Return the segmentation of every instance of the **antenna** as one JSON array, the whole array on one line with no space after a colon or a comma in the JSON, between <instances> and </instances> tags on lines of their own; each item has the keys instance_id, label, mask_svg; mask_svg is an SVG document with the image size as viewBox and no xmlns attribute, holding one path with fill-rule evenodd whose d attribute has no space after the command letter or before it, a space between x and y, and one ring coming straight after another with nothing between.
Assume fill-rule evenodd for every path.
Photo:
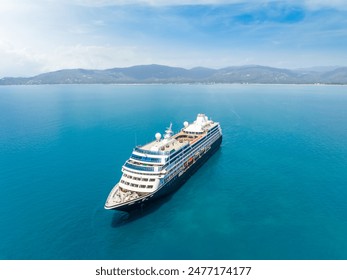
<instances>
[{"instance_id":1,"label":"antenna","mask_svg":"<svg viewBox=\"0 0 347 280\"><path fill-rule=\"evenodd\" d=\"M173 134L172 127L172 122L170 122L170 126L165 130L165 134L164 138L167 139L169 139L172 135Z\"/></svg>"}]
</instances>

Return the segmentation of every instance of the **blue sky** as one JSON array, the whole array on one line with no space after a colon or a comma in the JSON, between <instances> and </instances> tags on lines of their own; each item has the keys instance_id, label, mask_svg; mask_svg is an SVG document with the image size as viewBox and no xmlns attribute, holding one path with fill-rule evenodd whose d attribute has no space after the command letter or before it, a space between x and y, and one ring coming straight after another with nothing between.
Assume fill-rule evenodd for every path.
<instances>
[{"instance_id":1,"label":"blue sky","mask_svg":"<svg viewBox=\"0 0 347 280\"><path fill-rule=\"evenodd\" d=\"M34 0L0 0L0 76L29 76L48 71L69 68L103 69L141 64L162 64L190 68L197 66L220 68L229 66L254 64L288 68L296 68L316 66L347 66L347 6L344 0L259 1L231 0L185 0L181 1L165 0Z\"/></svg>"}]
</instances>

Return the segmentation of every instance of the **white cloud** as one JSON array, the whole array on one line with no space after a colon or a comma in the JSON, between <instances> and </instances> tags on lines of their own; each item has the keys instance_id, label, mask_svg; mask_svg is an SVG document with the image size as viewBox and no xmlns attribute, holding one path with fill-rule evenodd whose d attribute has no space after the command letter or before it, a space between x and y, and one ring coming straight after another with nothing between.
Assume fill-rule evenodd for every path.
<instances>
[{"instance_id":1,"label":"white cloud","mask_svg":"<svg viewBox=\"0 0 347 280\"><path fill-rule=\"evenodd\" d=\"M219 68L231 65L256 64L285 67L298 67L318 64L323 65L334 65L344 63L347 59L346 55L339 51L335 52L327 50L320 52L313 52L318 47L309 45L312 50L287 50L289 36L275 35L270 35L269 51L260 48L259 44L255 47L242 41L253 37L257 30L245 36L236 40L225 40L226 44L219 44L217 38L215 44L211 44L215 35L209 31L199 35L202 29L195 30L190 23L195 18L171 16L169 13L156 18L153 25L147 25L147 29L137 22L131 22L131 10L120 7L107 9L100 9L103 13L96 9L91 9L77 5L93 5L97 6L136 3L152 5L205 4L239 3L247 1L243 0L226 1L222 0L185 0L181 1L167 0L132 0L126 1L104 0L34 0L30 1L20 0L0 0L0 78L4 76L30 76L48 71L52 71L65 68L77 68L100 69L155 63L186 67L202 66ZM336 23L332 22L326 30L317 27L315 22L309 23L304 30L302 25L296 26L297 30L295 37L300 39L291 41L291 47L295 47L295 42L305 42L305 37L309 42L313 38L330 38L333 34L338 42L342 42L346 31L342 27L335 31L333 26L340 23L344 13L340 13ZM318 9L323 6L340 7L344 1L334 0L329 1L317 0L305 0L305 4L312 9ZM175 31L183 30L185 34L177 32L176 34L165 33L161 36L154 36L150 27L155 27L162 24L164 29ZM254 1L257 4L271 1ZM300 57L295 57L295 52L300 52ZM294 34L286 30L287 34ZM323 32L315 35L314 32ZM325 27L329 21L325 21Z\"/></svg>"},{"instance_id":2,"label":"white cloud","mask_svg":"<svg viewBox=\"0 0 347 280\"><path fill-rule=\"evenodd\" d=\"M43 71L50 71L59 69L70 68L102 69L111 68L120 65L127 65L135 59L139 59L136 47L128 46L108 46L86 45L76 45L74 46L61 46L53 50L53 52L48 55L47 62L43 67Z\"/></svg>"},{"instance_id":3,"label":"white cloud","mask_svg":"<svg viewBox=\"0 0 347 280\"><path fill-rule=\"evenodd\" d=\"M274 2L288 3L288 5L302 5L307 7L311 9L317 9L327 7L345 10L347 9L346 0L287 0L283 1L279 0L72 0L72 2L78 5L87 6L111 6L134 5L164 6L194 5L210 5L233 4L251 4L253 3L258 5L263 4Z\"/></svg>"},{"instance_id":4,"label":"white cloud","mask_svg":"<svg viewBox=\"0 0 347 280\"><path fill-rule=\"evenodd\" d=\"M331 8L337 8L335 9L345 10L347 9L346 0L304 0L305 6L311 9Z\"/></svg>"},{"instance_id":5,"label":"white cloud","mask_svg":"<svg viewBox=\"0 0 347 280\"><path fill-rule=\"evenodd\" d=\"M9 76L31 76L40 73L62 69L84 68L85 69L105 69L120 66L126 66L133 65L141 61L146 61L147 54L137 51L136 47L128 46L107 46L85 45L63 46L59 46L55 48L43 51L39 51L26 48L16 48L3 43L0 46L0 57L2 57L2 65L6 65L6 68L0 67L0 77Z\"/></svg>"},{"instance_id":6,"label":"white cloud","mask_svg":"<svg viewBox=\"0 0 347 280\"><path fill-rule=\"evenodd\" d=\"M87 6L110 6L115 5L113 6L128 5L138 5L163 6L167 6L188 5L193 5L216 4L232 4L245 2L245 0L183 0L179 1L171 0L74 0L75 4Z\"/></svg>"},{"instance_id":7,"label":"white cloud","mask_svg":"<svg viewBox=\"0 0 347 280\"><path fill-rule=\"evenodd\" d=\"M7 76L20 76L31 75L32 73L39 72L41 67L44 62L44 55L24 47L20 48L16 48L10 41L0 40L0 52L1 62L0 73L0 77Z\"/></svg>"}]
</instances>

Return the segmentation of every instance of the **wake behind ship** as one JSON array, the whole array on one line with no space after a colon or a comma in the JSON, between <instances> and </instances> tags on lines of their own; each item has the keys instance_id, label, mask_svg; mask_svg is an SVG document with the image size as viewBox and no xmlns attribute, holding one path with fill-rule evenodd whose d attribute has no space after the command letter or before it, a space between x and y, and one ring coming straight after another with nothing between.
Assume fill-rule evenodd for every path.
<instances>
[{"instance_id":1,"label":"wake behind ship","mask_svg":"<svg viewBox=\"0 0 347 280\"><path fill-rule=\"evenodd\" d=\"M208 119L204 114L198 114L197 119L192 123L184 122L184 126L179 133L173 135L172 125L166 130L163 139L160 133L155 133L155 140L143 146L139 146L135 147L130 157L125 163L122 168L123 173L119 182L114 187L107 198L104 209L129 211L147 204L156 199L172 192L178 188L217 150L222 142L222 131L219 123Z\"/></svg>"}]
</instances>

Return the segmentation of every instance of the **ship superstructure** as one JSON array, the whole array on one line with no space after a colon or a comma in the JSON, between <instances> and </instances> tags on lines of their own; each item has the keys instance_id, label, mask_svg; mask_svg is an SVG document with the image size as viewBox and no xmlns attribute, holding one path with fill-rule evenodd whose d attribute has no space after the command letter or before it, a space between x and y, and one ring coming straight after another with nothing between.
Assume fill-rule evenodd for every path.
<instances>
[{"instance_id":1,"label":"ship superstructure","mask_svg":"<svg viewBox=\"0 0 347 280\"><path fill-rule=\"evenodd\" d=\"M196 120L190 124L185 120L184 127L175 135L172 130L172 123L165 131L164 137L159 133L155 133L155 140L145 145L135 147L130 157L125 163L122 168L122 176L120 180L114 187L110 193L105 204L105 209L112 209L128 211L146 204L152 200L167 194L173 191L182 185L202 163L208 159L220 146L222 139L222 131L219 123L211 120L204 114L198 114Z\"/></svg>"}]
</instances>

